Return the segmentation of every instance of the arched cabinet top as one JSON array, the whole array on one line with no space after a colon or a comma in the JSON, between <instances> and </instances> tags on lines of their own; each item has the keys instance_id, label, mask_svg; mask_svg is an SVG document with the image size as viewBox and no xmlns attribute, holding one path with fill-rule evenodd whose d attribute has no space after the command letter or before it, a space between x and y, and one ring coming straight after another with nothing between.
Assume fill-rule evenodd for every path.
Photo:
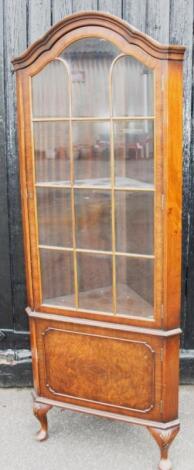
<instances>
[{"instance_id":1,"label":"arched cabinet top","mask_svg":"<svg viewBox=\"0 0 194 470\"><path fill-rule=\"evenodd\" d=\"M154 58L162 60L175 60L182 61L183 59L185 48L184 46L170 45L164 45L153 39L149 36L139 31L124 21L110 14L101 12L90 11L88 12L79 12L66 17L61 21L55 24L45 35L35 42L21 55L13 59L12 63L15 71L26 68L31 65L43 54L51 50L53 46L69 33L73 33L74 31L92 27L92 31L99 28L104 28L106 32L115 33L118 35L130 44L138 47Z\"/></svg>"}]
</instances>

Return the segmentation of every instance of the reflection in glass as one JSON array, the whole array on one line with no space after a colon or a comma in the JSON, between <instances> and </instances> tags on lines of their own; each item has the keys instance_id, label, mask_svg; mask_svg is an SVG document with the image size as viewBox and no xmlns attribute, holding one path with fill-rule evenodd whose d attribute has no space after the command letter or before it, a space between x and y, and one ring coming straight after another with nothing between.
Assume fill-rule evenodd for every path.
<instances>
[{"instance_id":1,"label":"reflection in glass","mask_svg":"<svg viewBox=\"0 0 194 470\"><path fill-rule=\"evenodd\" d=\"M110 255L78 253L78 273L79 295L79 307L98 311L107 312L112 312L112 258Z\"/></svg>"},{"instance_id":2,"label":"reflection in glass","mask_svg":"<svg viewBox=\"0 0 194 470\"><path fill-rule=\"evenodd\" d=\"M70 183L70 172L69 137L69 124L62 122L36 122L33 124L34 134L34 141L35 163L36 182L52 182L59 185L62 181L65 183Z\"/></svg>"},{"instance_id":3,"label":"reflection in glass","mask_svg":"<svg viewBox=\"0 0 194 470\"><path fill-rule=\"evenodd\" d=\"M68 74L66 69L64 65L61 61L57 60L53 60L36 75L32 77L31 81L32 85L32 101L33 117L69 117L69 105L68 82Z\"/></svg>"},{"instance_id":4,"label":"reflection in glass","mask_svg":"<svg viewBox=\"0 0 194 470\"><path fill-rule=\"evenodd\" d=\"M77 117L82 116L109 116L109 84L108 79L110 67L113 60L120 52L113 44L103 39L91 38L85 38L74 43L64 50L61 56L65 59L68 64L71 71L72 89L72 115Z\"/></svg>"},{"instance_id":5,"label":"reflection in glass","mask_svg":"<svg viewBox=\"0 0 194 470\"><path fill-rule=\"evenodd\" d=\"M154 222L153 218L154 214L154 193L152 192L135 191L131 192L125 191L116 191L115 195L116 207L116 251L143 254L153 254L153 241L154 233L153 226Z\"/></svg>"},{"instance_id":6,"label":"reflection in glass","mask_svg":"<svg viewBox=\"0 0 194 470\"><path fill-rule=\"evenodd\" d=\"M43 303L59 306L67 306L73 307L75 303L74 294L73 264L73 254L70 252L59 251L44 249L40 249L41 272L42 290Z\"/></svg>"},{"instance_id":7,"label":"reflection in glass","mask_svg":"<svg viewBox=\"0 0 194 470\"><path fill-rule=\"evenodd\" d=\"M131 56L123 56L116 61L113 67L112 76L112 91L113 113L114 116L148 116L153 115L153 71Z\"/></svg>"},{"instance_id":8,"label":"reflection in glass","mask_svg":"<svg viewBox=\"0 0 194 470\"><path fill-rule=\"evenodd\" d=\"M75 183L81 185L87 184L88 185L110 185L110 123L106 122L85 122L73 123L73 147L74 165Z\"/></svg>"},{"instance_id":9,"label":"reflection in glass","mask_svg":"<svg viewBox=\"0 0 194 470\"><path fill-rule=\"evenodd\" d=\"M76 226L76 244L78 249L79 248L101 250L112 250L111 235L111 194L106 191L86 190L80 189L82 190L75 190L75 204Z\"/></svg>"},{"instance_id":10,"label":"reflection in glass","mask_svg":"<svg viewBox=\"0 0 194 470\"><path fill-rule=\"evenodd\" d=\"M49 188L37 188L37 205L38 217L39 239L39 244L46 245L50 245L66 247L72 247L72 225L71 202L71 197L70 190L59 189Z\"/></svg>"},{"instance_id":11,"label":"reflection in glass","mask_svg":"<svg viewBox=\"0 0 194 470\"><path fill-rule=\"evenodd\" d=\"M138 120L132 121L118 121L114 123L114 146L115 168L115 174L116 186L129 186L137 188L139 187L152 188L154 183L154 139L153 122L146 120L142 121Z\"/></svg>"},{"instance_id":12,"label":"reflection in glass","mask_svg":"<svg viewBox=\"0 0 194 470\"><path fill-rule=\"evenodd\" d=\"M141 258L132 258L124 256L116 256L116 267L117 289L117 311L119 314L136 316L141 317L152 318L153 314L153 260Z\"/></svg>"}]
</instances>

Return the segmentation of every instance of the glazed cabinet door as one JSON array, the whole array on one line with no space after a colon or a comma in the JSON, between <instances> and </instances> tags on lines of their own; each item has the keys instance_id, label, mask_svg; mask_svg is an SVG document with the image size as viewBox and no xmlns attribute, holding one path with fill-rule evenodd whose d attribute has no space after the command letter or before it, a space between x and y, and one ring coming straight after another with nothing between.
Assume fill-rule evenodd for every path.
<instances>
[{"instance_id":1,"label":"glazed cabinet door","mask_svg":"<svg viewBox=\"0 0 194 470\"><path fill-rule=\"evenodd\" d=\"M161 200L161 131L159 111L161 102L160 89L160 67L158 62L128 45L127 51L102 38L89 37L73 42L31 77L32 150L35 196L32 212L36 221L36 231L31 232L35 278L36 309L64 313L106 318L118 322L159 324L161 307L161 247L162 243Z\"/></svg>"}]
</instances>

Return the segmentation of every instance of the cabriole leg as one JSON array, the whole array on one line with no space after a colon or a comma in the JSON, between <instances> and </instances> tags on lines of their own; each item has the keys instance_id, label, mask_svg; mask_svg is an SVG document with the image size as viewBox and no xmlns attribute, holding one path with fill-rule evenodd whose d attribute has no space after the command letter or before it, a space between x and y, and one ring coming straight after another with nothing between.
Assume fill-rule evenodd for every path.
<instances>
[{"instance_id":1,"label":"cabriole leg","mask_svg":"<svg viewBox=\"0 0 194 470\"><path fill-rule=\"evenodd\" d=\"M161 458L159 466L159 470L172 470L172 466L171 462L168 457L168 454L169 448L179 431L180 427L181 426L177 425L167 430L164 430L152 427L148 427L148 429L151 434L154 438L160 448L161 454Z\"/></svg>"},{"instance_id":2,"label":"cabriole leg","mask_svg":"<svg viewBox=\"0 0 194 470\"><path fill-rule=\"evenodd\" d=\"M47 413L52 407L51 405L40 403L34 401L33 406L33 412L36 418L39 420L41 427L36 437L38 441L42 441L48 438L48 430Z\"/></svg>"}]
</instances>

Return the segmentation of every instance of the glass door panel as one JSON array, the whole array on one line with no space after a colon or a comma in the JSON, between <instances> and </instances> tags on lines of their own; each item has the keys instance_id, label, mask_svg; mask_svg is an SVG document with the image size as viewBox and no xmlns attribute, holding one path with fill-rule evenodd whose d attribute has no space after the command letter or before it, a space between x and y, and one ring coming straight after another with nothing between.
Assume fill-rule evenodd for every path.
<instances>
[{"instance_id":1,"label":"glass door panel","mask_svg":"<svg viewBox=\"0 0 194 470\"><path fill-rule=\"evenodd\" d=\"M76 243L77 249L107 250L112 251L111 228L111 193L103 190L82 190L75 190L75 199Z\"/></svg>"},{"instance_id":2,"label":"glass door panel","mask_svg":"<svg viewBox=\"0 0 194 470\"><path fill-rule=\"evenodd\" d=\"M73 261L73 256L72 252L67 252L60 250L53 250L43 248L45 249L40 249L40 264L41 268L42 290L43 303L50 305L65 307L75 307L74 284Z\"/></svg>"},{"instance_id":3,"label":"glass door panel","mask_svg":"<svg viewBox=\"0 0 194 470\"><path fill-rule=\"evenodd\" d=\"M154 129L153 120L140 120L122 121L123 120L114 122L114 147L115 169L115 182L116 186L125 187L143 188L148 189L153 189L154 179Z\"/></svg>"},{"instance_id":4,"label":"glass door panel","mask_svg":"<svg viewBox=\"0 0 194 470\"><path fill-rule=\"evenodd\" d=\"M63 51L61 57L68 65L71 75L72 97L72 116L74 117L109 116L109 72L111 64L114 59L120 52L113 44L103 39L91 38L85 38L74 43Z\"/></svg>"},{"instance_id":5,"label":"glass door panel","mask_svg":"<svg viewBox=\"0 0 194 470\"><path fill-rule=\"evenodd\" d=\"M123 55L116 60L113 66L112 77L112 98L113 116L153 116L153 71L131 56Z\"/></svg>"},{"instance_id":6,"label":"glass door panel","mask_svg":"<svg viewBox=\"0 0 194 470\"><path fill-rule=\"evenodd\" d=\"M116 221L116 250L119 252L144 254L147 255L153 255L154 251L154 236L153 232L154 210L154 192L134 191L115 191Z\"/></svg>"},{"instance_id":7,"label":"glass door panel","mask_svg":"<svg viewBox=\"0 0 194 470\"><path fill-rule=\"evenodd\" d=\"M85 309L104 312L112 312L113 310L112 299L113 295L112 290L112 258L110 255L89 253L78 253L78 278L79 300L79 305L81 309Z\"/></svg>"},{"instance_id":8,"label":"glass door panel","mask_svg":"<svg viewBox=\"0 0 194 470\"><path fill-rule=\"evenodd\" d=\"M110 186L111 182L110 181L111 170L110 163L110 122L106 121L101 122L81 121L77 122L73 122L72 126L73 136L73 147L74 169L74 176L75 184L82 186L87 185L106 186Z\"/></svg>"},{"instance_id":9,"label":"glass door panel","mask_svg":"<svg viewBox=\"0 0 194 470\"><path fill-rule=\"evenodd\" d=\"M57 185L65 184L70 186L70 153L69 130L69 124L65 122L55 122L33 122L35 164L36 182L46 184L51 183Z\"/></svg>"},{"instance_id":10,"label":"glass door panel","mask_svg":"<svg viewBox=\"0 0 194 470\"><path fill-rule=\"evenodd\" d=\"M50 117L69 116L69 95L67 91L69 84L68 72L63 63L58 60L54 60L47 65L43 70L36 75L32 77L32 102L33 118Z\"/></svg>"},{"instance_id":11,"label":"glass door panel","mask_svg":"<svg viewBox=\"0 0 194 470\"><path fill-rule=\"evenodd\" d=\"M44 245L58 246L65 247L73 247L72 230L72 222L71 199L71 195L70 190L66 189L57 188L37 188L37 205L38 217L39 239L39 244Z\"/></svg>"},{"instance_id":12,"label":"glass door panel","mask_svg":"<svg viewBox=\"0 0 194 470\"><path fill-rule=\"evenodd\" d=\"M38 221L42 300L44 304L72 309L152 319L154 311L154 265L155 261L154 218L154 200L155 196L154 175L154 110L153 71L131 56L124 54L108 41L95 38L86 38L69 45L60 56L41 71L32 81L33 121L37 211Z\"/></svg>"},{"instance_id":13,"label":"glass door panel","mask_svg":"<svg viewBox=\"0 0 194 470\"><path fill-rule=\"evenodd\" d=\"M153 318L153 260L144 258L132 258L125 256L116 256L116 260L117 294L116 302L117 306L117 313L124 315L129 315L139 317Z\"/></svg>"}]
</instances>

